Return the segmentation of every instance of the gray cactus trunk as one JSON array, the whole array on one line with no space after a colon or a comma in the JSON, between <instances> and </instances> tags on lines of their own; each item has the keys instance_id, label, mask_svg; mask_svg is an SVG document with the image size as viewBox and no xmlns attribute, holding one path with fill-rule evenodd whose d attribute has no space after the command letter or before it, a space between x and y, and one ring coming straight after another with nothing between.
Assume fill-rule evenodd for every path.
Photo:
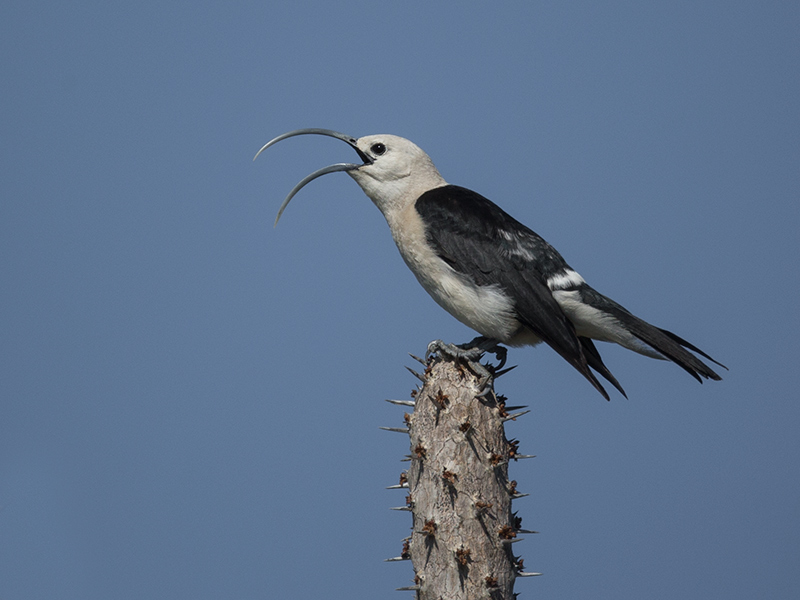
<instances>
[{"instance_id":1,"label":"gray cactus trunk","mask_svg":"<svg viewBox=\"0 0 800 600\"><path fill-rule=\"evenodd\" d=\"M522 560L513 552L520 533L530 533L520 528L520 520L512 511L512 500L517 497L516 482L508 479L508 461L520 458L515 441L505 438L504 423L510 418L503 401L492 392L477 397L479 379L463 362L446 355L431 357L421 378L425 384L415 397L413 413L405 416L410 438L410 468L401 477L400 487L409 489L405 509L410 509L413 516L413 534L406 540L402 555L392 560L411 559L415 573L414 585L399 589L415 590L420 600L491 599L512 599L515 578L535 574L523 572Z\"/></svg>"}]
</instances>

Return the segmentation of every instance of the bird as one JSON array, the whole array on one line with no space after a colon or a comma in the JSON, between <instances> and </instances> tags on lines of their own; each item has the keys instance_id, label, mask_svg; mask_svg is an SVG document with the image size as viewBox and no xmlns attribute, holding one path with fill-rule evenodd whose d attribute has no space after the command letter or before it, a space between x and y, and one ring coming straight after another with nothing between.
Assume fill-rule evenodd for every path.
<instances>
[{"instance_id":1,"label":"bird","mask_svg":"<svg viewBox=\"0 0 800 600\"><path fill-rule=\"evenodd\" d=\"M647 357L672 361L699 381L722 378L695 354L728 369L691 343L669 331L650 324L591 287L547 241L481 194L445 181L428 155L414 143L397 135L381 134L356 138L330 129L306 128L283 133L266 143L253 159L278 142L299 135L320 135L336 138L348 144L357 154L361 163L338 163L319 169L301 180L290 192L278 210L275 227L292 198L308 183L328 173L347 172L382 213L402 258L429 295L452 316L480 334L473 342L457 347L437 340L429 345L429 352L442 350L470 360L486 351L506 351L499 344L516 347L546 343L587 379L606 400L611 399L595 374L599 374L627 398L625 391L604 363L594 341L612 342Z\"/></svg>"}]
</instances>

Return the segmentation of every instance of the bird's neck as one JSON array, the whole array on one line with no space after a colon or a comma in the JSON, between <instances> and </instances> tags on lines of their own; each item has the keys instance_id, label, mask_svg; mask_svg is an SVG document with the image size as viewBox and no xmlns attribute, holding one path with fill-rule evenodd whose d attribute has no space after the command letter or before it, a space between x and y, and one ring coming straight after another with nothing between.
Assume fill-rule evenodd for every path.
<instances>
[{"instance_id":1,"label":"bird's neck","mask_svg":"<svg viewBox=\"0 0 800 600\"><path fill-rule=\"evenodd\" d=\"M373 202L383 214L390 224L397 218L399 214L415 203L418 198L428 190L447 185L447 183L436 170L434 168L422 178L418 174L413 177L403 177L387 181L379 181L366 174L355 170L348 173L353 177L365 193Z\"/></svg>"}]
</instances>

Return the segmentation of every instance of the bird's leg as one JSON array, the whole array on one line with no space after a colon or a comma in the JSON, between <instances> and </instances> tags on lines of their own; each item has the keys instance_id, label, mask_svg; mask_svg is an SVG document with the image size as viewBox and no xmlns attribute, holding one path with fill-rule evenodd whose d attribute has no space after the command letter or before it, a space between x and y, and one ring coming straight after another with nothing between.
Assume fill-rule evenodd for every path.
<instances>
[{"instance_id":1,"label":"bird's leg","mask_svg":"<svg viewBox=\"0 0 800 600\"><path fill-rule=\"evenodd\" d=\"M498 341L484 336L479 336L468 342L457 347L466 349L473 348L478 348L485 352L493 353L499 362L499 364L493 367L495 372L501 370L506 363L507 359L507 348L500 345Z\"/></svg>"},{"instance_id":2,"label":"bird's leg","mask_svg":"<svg viewBox=\"0 0 800 600\"><path fill-rule=\"evenodd\" d=\"M426 353L426 360L434 353L445 354L453 358L464 361L471 370L479 377L478 396L486 394L491 390L491 386L488 385L492 378L490 371L483 365L479 362L486 350L466 344L458 346L453 344L446 343L441 340L433 340L428 346Z\"/></svg>"},{"instance_id":3,"label":"bird's leg","mask_svg":"<svg viewBox=\"0 0 800 600\"><path fill-rule=\"evenodd\" d=\"M497 368L501 368L506 362L507 349L498 345L497 341L480 336L465 344L457 345L445 343L441 340L435 340L429 343L426 353L426 361L433 353L442 353L457 359L463 360L467 365L479 378L479 389L478 396L484 396L492 390L489 385L494 375L479 361L486 351L494 353L500 362Z\"/></svg>"}]
</instances>

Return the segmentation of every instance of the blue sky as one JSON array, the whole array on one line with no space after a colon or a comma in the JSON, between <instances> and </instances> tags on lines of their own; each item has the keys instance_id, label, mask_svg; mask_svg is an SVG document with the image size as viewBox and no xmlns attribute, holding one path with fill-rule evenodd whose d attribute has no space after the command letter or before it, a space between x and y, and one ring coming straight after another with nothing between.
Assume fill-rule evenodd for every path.
<instances>
[{"instance_id":1,"label":"blue sky","mask_svg":"<svg viewBox=\"0 0 800 600\"><path fill-rule=\"evenodd\" d=\"M329 175L304 188L273 230L276 208L297 180L321 166L355 159L351 149L331 138L289 139L250 162L258 147L283 131L324 126L351 134L393 133L411 139L428 152L448 181L480 191L550 241L591 284L646 319L684 336L730 367L723 382L700 385L677 367L604 345L600 352L631 398L606 401L549 348L512 350L510 361L521 366L498 383L498 391L533 410L508 430L535 459L512 465L512 476L530 496L515 503L525 527L542 532L517 545L527 568L546 575L517 583L523 598L797 598L800 593L800 417L797 333L800 130L800 10L796 2L643 2L415 3L116 2L44 3L29 0L0 6L0 154L0 316L0 599L214 599L391 597L412 578L411 565L381 562L399 553L411 517L387 509L403 502L402 493L383 489L397 482L408 440L377 428L401 423L402 412L382 399L407 397L416 382L403 368L435 338L461 343L473 335L429 299L400 260L382 217L347 175Z\"/></svg>"}]
</instances>

